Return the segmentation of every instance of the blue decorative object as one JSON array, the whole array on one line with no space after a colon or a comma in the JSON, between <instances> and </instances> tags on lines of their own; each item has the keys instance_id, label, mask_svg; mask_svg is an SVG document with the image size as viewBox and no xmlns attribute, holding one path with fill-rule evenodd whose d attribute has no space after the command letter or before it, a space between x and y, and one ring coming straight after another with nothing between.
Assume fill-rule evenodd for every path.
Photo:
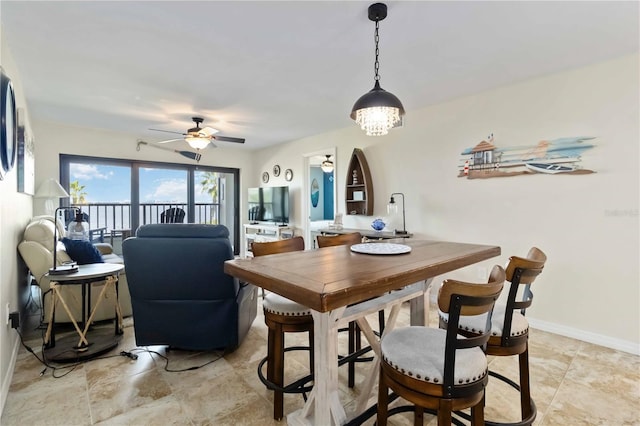
<instances>
[{"instance_id":1,"label":"blue decorative object","mask_svg":"<svg viewBox=\"0 0 640 426\"><path fill-rule=\"evenodd\" d=\"M320 192L320 188L318 183L315 177L312 181L311 186L311 197L312 207L315 208L318 206Z\"/></svg>"},{"instance_id":2,"label":"blue decorative object","mask_svg":"<svg viewBox=\"0 0 640 426\"><path fill-rule=\"evenodd\" d=\"M386 225L386 224L381 218L377 218L372 222L371 227L376 231L382 231Z\"/></svg>"}]
</instances>

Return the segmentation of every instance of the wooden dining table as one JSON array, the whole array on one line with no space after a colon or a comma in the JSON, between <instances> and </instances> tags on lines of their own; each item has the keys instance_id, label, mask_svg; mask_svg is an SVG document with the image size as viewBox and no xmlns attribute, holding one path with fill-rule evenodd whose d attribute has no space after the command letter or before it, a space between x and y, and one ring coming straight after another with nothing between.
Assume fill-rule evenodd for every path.
<instances>
[{"instance_id":1,"label":"wooden dining table","mask_svg":"<svg viewBox=\"0 0 640 426\"><path fill-rule=\"evenodd\" d=\"M343 425L349 420L339 398L338 387L337 346L338 328L347 321L356 320L376 353L379 353L379 345L364 316L382 309L392 308L386 328L392 328L401 302L411 300L411 325L425 325L428 314L428 293L431 281L435 277L500 255L501 250L499 246L453 242L417 240L402 241L411 251L403 254L370 254L356 253L348 246L338 246L319 249L270 255L254 258L229 260L225 264L225 272L240 279L281 295L310 308L314 319L315 371L314 386L303 408L287 416L288 425ZM352 417L362 414L375 383L376 371L372 371L364 386L365 390Z\"/></svg>"}]
</instances>

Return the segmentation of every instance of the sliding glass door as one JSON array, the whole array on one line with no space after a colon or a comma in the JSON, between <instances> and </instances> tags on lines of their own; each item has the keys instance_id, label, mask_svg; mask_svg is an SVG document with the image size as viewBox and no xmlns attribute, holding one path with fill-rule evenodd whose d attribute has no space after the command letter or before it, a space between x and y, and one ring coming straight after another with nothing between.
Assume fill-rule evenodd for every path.
<instances>
[{"instance_id":1,"label":"sliding glass door","mask_svg":"<svg viewBox=\"0 0 640 426\"><path fill-rule=\"evenodd\" d=\"M73 197L66 203L78 207L88 215L90 228L95 231L93 237L107 235L107 242L113 242L113 236L133 235L140 225L152 223L204 223L225 225L229 230L234 252L239 253L239 196L239 169L192 165L61 155L60 160L60 182Z\"/></svg>"},{"instance_id":2,"label":"sliding glass door","mask_svg":"<svg viewBox=\"0 0 640 426\"><path fill-rule=\"evenodd\" d=\"M158 223L187 223L190 212L188 200L189 195L188 184L188 171L184 169L173 169L165 167L139 167L139 224Z\"/></svg>"}]
</instances>

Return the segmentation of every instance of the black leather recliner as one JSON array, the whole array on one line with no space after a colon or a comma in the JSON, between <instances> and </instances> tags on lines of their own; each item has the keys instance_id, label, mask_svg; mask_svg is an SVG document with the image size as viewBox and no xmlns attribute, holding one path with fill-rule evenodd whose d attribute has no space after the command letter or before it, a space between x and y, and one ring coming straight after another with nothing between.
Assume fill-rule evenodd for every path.
<instances>
[{"instance_id":1,"label":"black leather recliner","mask_svg":"<svg viewBox=\"0 0 640 426\"><path fill-rule=\"evenodd\" d=\"M233 258L228 229L221 225L191 224L149 224L139 228L135 237L126 239L123 244L123 254L131 297L136 342L137 346L161 345L190 350L235 349L245 337L257 313L257 288L250 284L242 284L235 278L223 273L224 262Z\"/></svg>"}]
</instances>

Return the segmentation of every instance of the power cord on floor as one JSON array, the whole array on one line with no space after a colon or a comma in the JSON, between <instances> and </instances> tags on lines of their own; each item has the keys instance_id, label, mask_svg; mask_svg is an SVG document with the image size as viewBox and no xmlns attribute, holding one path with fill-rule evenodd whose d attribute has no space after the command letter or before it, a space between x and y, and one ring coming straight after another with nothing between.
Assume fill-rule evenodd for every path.
<instances>
[{"instance_id":1,"label":"power cord on floor","mask_svg":"<svg viewBox=\"0 0 640 426\"><path fill-rule=\"evenodd\" d=\"M91 358L86 360L78 360L72 364L61 366L50 364L44 355L45 348L43 343L42 348L42 358L29 346L25 342L21 332L17 329L15 329L20 339L22 346L36 358L45 368L40 373L40 377L44 376L48 369L52 370L52 378L61 378L72 372L80 365L93 360L113 358L123 356L127 357L134 361L138 359L138 356L130 351L122 351L118 354ZM57 370L69 370L63 373L65 374L55 375Z\"/></svg>"},{"instance_id":2,"label":"power cord on floor","mask_svg":"<svg viewBox=\"0 0 640 426\"><path fill-rule=\"evenodd\" d=\"M129 358L133 361L137 360L139 356L135 352L148 352L152 358L154 354L165 360L164 370L168 372L182 372L196 370L211 364L221 359L225 355L225 351L214 351L215 358L200 365L190 367L182 369L175 369L169 368L170 359L166 356L156 351L145 348L135 348L129 351L122 351L117 354L98 357L85 360L78 360L72 364L62 366L54 365L48 362L44 354L45 349L44 340L44 328L39 326L42 332L42 339L43 343L41 352L42 358L29 346L25 342L22 334L19 329L15 329L19 337L22 346L36 358L45 367L40 373L41 377L50 369L54 378L60 378L65 376L73 371L80 365L86 362L94 360L112 358L121 356ZM64 374L57 375L56 371L65 371Z\"/></svg>"},{"instance_id":3,"label":"power cord on floor","mask_svg":"<svg viewBox=\"0 0 640 426\"><path fill-rule=\"evenodd\" d=\"M48 368L52 370L52 377L56 378L60 378L65 376L73 371L77 366L81 364L80 362L68 365L62 367L49 364L44 356L44 352L41 359L30 346L27 346L21 333L18 329L15 329L20 339L22 346L36 358L39 362L45 366L45 367L40 373L41 378L46 372ZM56 373L57 370L68 370L64 374L56 376ZM42 349L44 350L44 344Z\"/></svg>"},{"instance_id":4,"label":"power cord on floor","mask_svg":"<svg viewBox=\"0 0 640 426\"><path fill-rule=\"evenodd\" d=\"M168 372L182 372L196 370L202 368L215 362L219 360L224 357L225 351L215 351L215 358L200 365L190 367L183 369L170 369L169 366L170 359L167 356L163 355L156 351L145 348L134 348L131 352L135 351L144 352L148 353L152 358L154 354L165 360L164 370ZM135 356L135 354L131 354Z\"/></svg>"}]
</instances>

